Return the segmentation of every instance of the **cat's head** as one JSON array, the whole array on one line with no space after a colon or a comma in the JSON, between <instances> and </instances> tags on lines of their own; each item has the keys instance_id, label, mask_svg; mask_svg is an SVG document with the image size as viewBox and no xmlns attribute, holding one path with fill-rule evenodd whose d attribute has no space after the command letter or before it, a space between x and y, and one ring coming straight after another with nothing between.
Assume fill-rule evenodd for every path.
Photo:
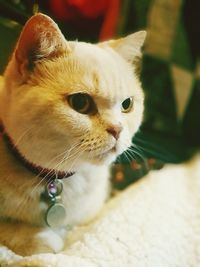
<instances>
[{"instance_id":1,"label":"cat's head","mask_svg":"<svg viewBox=\"0 0 200 267\"><path fill-rule=\"evenodd\" d=\"M22 32L12 57L5 72L5 85L1 93L0 115L7 133L22 155L31 162L46 168L54 168L60 170L74 170L85 163L97 164L102 163L109 163L130 146L132 137L141 123L143 110L143 95L140 83L137 76L135 63L141 55L141 50L145 37L145 32L138 32L121 39L100 43L95 45L76 41L66 41L56 24L48 17L38 13L27 22Z\"/></svg>"}]
</instances>

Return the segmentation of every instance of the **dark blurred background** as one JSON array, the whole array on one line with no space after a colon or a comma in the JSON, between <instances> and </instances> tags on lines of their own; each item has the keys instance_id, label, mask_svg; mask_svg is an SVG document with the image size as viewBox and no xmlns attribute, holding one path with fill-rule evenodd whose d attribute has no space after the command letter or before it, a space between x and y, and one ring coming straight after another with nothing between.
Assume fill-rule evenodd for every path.
<instances>
[{"instance_id":1,"label":"dark blurred background","mask_svg":"<svg viewBox=\"0 0 200 267\"><path fill-rule=\"evenodd\" d=\"M56 21L67 39L72 40L76 39L85 41L96 42L111 38L116 38L145 28L148 34L144 49L144 56L142 62L141 78L146 97L145 104L145 114L143 124L133 140L132 150L122 155L113 166L113 180L116 187L121 189L142 176L152 169L158 169L167 163L178 163L188 159L199 150L200 144L200 0L194 0L67 0L0 0L0 73L2 74L10 56L23 25L30 16L39 11L49 15Z\"/></svg>"}]
</instances>

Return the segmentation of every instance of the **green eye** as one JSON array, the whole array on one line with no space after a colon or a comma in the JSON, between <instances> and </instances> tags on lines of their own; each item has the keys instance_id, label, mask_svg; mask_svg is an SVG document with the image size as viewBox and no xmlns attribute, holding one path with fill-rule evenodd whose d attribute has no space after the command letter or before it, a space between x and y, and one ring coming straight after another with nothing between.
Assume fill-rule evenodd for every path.
<instances>
[{"instance_id":1,"label":"green eye","mask_svg":"<svg viewBox=\"0 0 200 267\"><path fill-rule=\"evenodd\" d=\"M126 99L122 102L121 107L121 109L123 113L127 113L131 111L133 107L133 97L130 97Z\"/></svg>"},{"instance_id":2,"label":"green eye","mask_svg":"<svg viewBox=\"0 0 200 267\"><path fill-rule=\"evenodd\" d=\"M95 105L92 99L88 94L81 93L77 93L68 96L68 102L71 108L72 108L76 111L82 114L89 114L94 113L96 109L95 106Z\"/></svg>"}]
</instances>

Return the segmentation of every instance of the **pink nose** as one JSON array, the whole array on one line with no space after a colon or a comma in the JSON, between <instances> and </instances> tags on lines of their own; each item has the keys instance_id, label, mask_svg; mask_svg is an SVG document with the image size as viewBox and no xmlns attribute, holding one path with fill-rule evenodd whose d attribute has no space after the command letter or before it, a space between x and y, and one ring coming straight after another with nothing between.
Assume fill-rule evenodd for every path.
<instances>
[{"instance_id":1,"label":"pink nose","mask_svg":"<svg viewBox=\"0 0 200 267\"><path fill-rule=\"evenodd\" d=\"M121 127L123 126L111 126L106 129L108 133L112 135L116 140L118 140L121 132L123 128Z\"/></svg>"}]
</instances>

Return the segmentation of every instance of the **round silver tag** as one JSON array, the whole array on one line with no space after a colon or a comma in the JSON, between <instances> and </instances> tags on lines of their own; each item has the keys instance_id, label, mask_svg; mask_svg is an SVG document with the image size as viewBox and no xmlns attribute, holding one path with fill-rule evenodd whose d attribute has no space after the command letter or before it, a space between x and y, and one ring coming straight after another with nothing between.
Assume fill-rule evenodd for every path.
<instances>
[{"instance_id":1,"label":"round silver tag","mask_svg":"<svg viewBox=\"0 0 200 267\"><path fill-rule=\"evenodd\" d=\"M48 226L53 227L57 227L62 225L66 217L66 212L65 208L62 204L58 203L54 203L56 204L51 205L48 209L46 213L46 222Z\"/></svg>"}]
</instances>

